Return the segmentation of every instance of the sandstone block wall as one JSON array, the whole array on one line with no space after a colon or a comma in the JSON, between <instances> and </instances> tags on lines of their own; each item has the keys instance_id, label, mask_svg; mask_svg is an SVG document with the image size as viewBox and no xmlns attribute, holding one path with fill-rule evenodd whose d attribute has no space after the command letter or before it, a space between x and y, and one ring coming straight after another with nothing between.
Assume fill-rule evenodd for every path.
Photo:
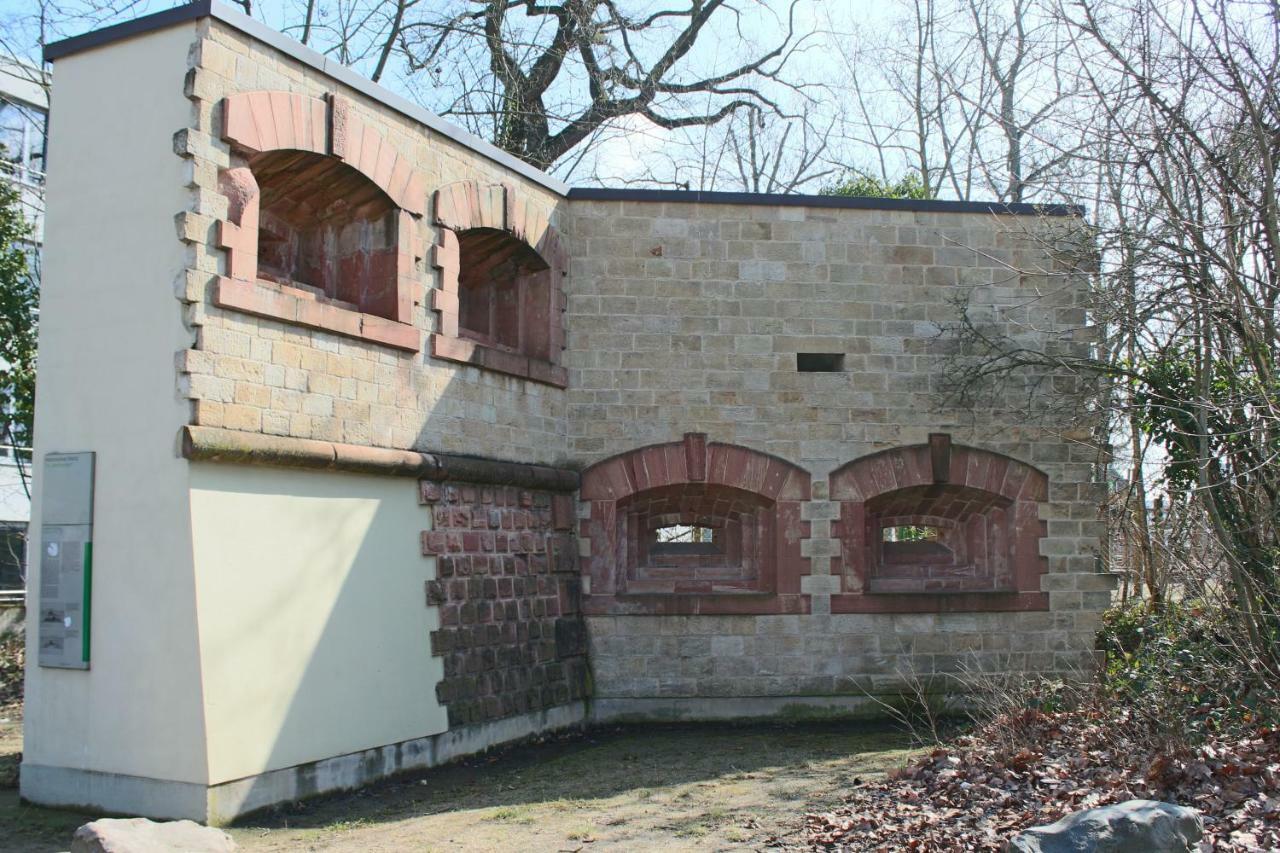
<instances>
[{"instance_id":1,"label":"sandstone block wall","mask_svg":"<svg viewBox=\"0 0 1280 853\"><path fill-rule=\"evenodd\" d=\"M1066 278L1037 240L1051 238L1072 220L994 214L631 201L573 201L570 227L574 248L568 327L570 452L577 459L595 460L651 443L676 440L685 432L706 432L714 440L747 445L805 466L818 477L858 456L898 444L922 443L930 431L949 431L963 444L973 440L1034 464L1069 461L1064 444L1046 437L1042 423L1012 423L1005 414L939 409L939 383L949 350L938 332L957 322L956 298L968 296L994 331L1064 345L1088 346L1069 332L1085 325L1082 282ZM842 353L844 367L837 373L797 372L797 352Z\"/></svg>"},{"instance_id":2,"label":"sandstone block wall","mask_svg":"<svg viewBox=\"0 0 1280 853\"><path fill-rule=\"evenodd\" d=\"M428 298L439 272L431 266L432 248L438 237L431 213L413 218L406 250L420 286L414 291L410 322L418 334L415 352L215 306L218 279L229 274L226 252L219 244L219 222L229 219L229 203L218 174L232 166L231 148L223 139L223 102L227 96L253 92L287 92L319 99L336 93L349 102L350 117L415 169L425 193L461 180L512 186L537 218L559 224L565 200L538 184L516 175L399 113L335 82L332 78L218 21L205 19L191 56L186 88L194 109L191 127L174 129L175 152L187 161L191 206L177 215L178 236L188 246L188 267L175 283L194 342L192 349L179 354L180 393L191 401L193 424L278 435L401 449L415 448L468 453L529 462L552 463L565 460L564 392L549 385L424 356L436 321Z\"/></svg>"},{"instance_id":3,"label":"sandstone block wall","mask_svg":"<svg viewBox=\"0 0 1280 853\"><path fill-rule=\"evenodd\" d=\"M597 695L633 695L640 684L658 696L687 669L715 672L714 652L687 659L661 654L645 664L648 681L634 681L637 655L616 653L606 636L663 637L666 617L703 615L684 624L695 637L716 634L719 614L795 615L798 634L822 646L830 614L855 616L856 636L893 638L887 647L793 668L790 691L841 692L835 678L858 679L919 653L921 666L933 667L932 622L903 647L900 617L944 612L988 620L965 652L998 654L999 633L1028 637L1004 667L1061 671L1069 657L1082 664L1105 592L1095 589L1094 451L1086 428L1064 430L1058 411L1075 393L1070 377L1034 371L975 410L942 405L961 300L989 333L1068 353L1087 347L1080 284L1050 252L1076 224L1075 218L937 209L854 209L810 205L683 202L666 196L617 201L565 198L219 22L201 24L186 84L194 121L175 135L175 152L188 163L192 207L177 218L190 263L177 285L195 345L178 355L179 391L192 401L192 424L353 445L449 452L586 469L619 461L648 510L615 501L633 520L699 515L731 481L747 499L732 524L769 549L769 560L754 552L735 589L659 580L643 566L626 570L611 496L585 495L577 510L587 611L593 614ZM223 173L239 162L227 139L264 140L260 125L276 102L314 106L389 157L367 158L366 174L396 186L402 279L411 282L406 339L340 333L295 311L295 322L273 318L269 294L239 302L218 298L235 256L234 212ZM1018 505L1018 521L990 525L1023 543L988 583L1008 586L986 596L977 581L950 579L958 595L913 595L911 579L880 580L876 595L859 542L863 494L832 475L879 451L909 459L935 435L996 460L993 471L1027 464L1047 486ZM489 368L513 357L490 347L477 367L452 361L467 350L444 281L465 263L441 226L507 228L532 245L551 245L564 296L564 353L551 384ZM463 503L442 517L426 546L440 549L436 598L446 614L496 614L489 591L507 601L548 592L537 587L501 597L508 571L483 549L485 528L460 529ZM669 479L664 493L645 492L644 448L678 442L690 433L743 465L722 477ZM505 679L446 683L454 720L488 719L517 709ZM754 455L799 469L808 485L775 519L771 494L749 495ZM488 634L472 625L436 639L456 678L493 664ZM328 152L316 122L277 126L277 137L312 126L307 145ZM802 371L802 353L830 360L830 372ZM230 96L242 105L232 129L222 126ZM607 574L632 571L628 595ZM764 665L746 679L785 679ZM478 567L487 575L462 578L457 569ZM772 657L748 652L736 666ZM406 185L429 198L404 198ZM764 682L733 682L755 692Z\"/></svg>"},{"instance_id":4,"label":"sandstone block wall","mask_svg":"<svg viewBox=\"0 0 1280 853\"><path fill-rule=\"evenodd\" d=\"M1075 398L1071 377L1028 374L975 410L942 405L961 297L984 330L1044 349L1082 353L1087 347L1082 281L1067 274L1048 248L1072 233L1076 220L971 213L680 203L671 201L574 201L569 229L575 238L568 327L570 453L585 461L627 457L638 447L673 442L689 431L789 461L812 474L812 493L799 509L809 528L799 547L804 560L800 614L747 617L699 614L769 611L747 600L708 597L673 608L671 597L618 598L612 613L589 618L596 696L684 700L725 696L845 696L887 689L910 673L928 677L967 669L1075 673L1089 667L1097 615L1109 600L1110 579L1096 576L1096 452L1087 425L1061 416ZM996 454L1000 471L1025 462L1047 477L1047 491L1024 505L1032 514L1019 528L1032 537L1016 595L874 595L861 588L867 567L851 548L849 488L830 480L834 471L878 452L922 447L938 432L959 446ZM836 354L844 362L837 372L800 372L797 353ZM583 502L584 530L590 530L600 504Z\"/></svg>"}]
</instances>

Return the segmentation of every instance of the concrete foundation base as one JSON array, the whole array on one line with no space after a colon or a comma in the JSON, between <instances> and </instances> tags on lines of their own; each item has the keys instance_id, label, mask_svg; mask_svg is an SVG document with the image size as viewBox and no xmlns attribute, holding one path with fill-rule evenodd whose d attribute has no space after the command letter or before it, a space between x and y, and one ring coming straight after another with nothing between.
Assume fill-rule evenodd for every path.
<instances>
[{"instance_id":1,"label":"concrete foundation base","mask_svg":"<svg viewBox=\"0 0 1280 853\"><path fill-rule=\"evenodd\" d=\"M599 698L592 701L590 719L592 723L638 722L687 722L729 720L813 721L843 719L886 719L898 697L886 697L882 700L867 696L778 696L774 697L660 698ZM959 699L938 694L939 711L959 710Z\"/></svg>"},{"instance_id":2,"label":"concrete foundation base","mask_svg":"<svg viewBox=\"0 0 1280 853\"><path fill-rule=\"evenodd\" d=\"M208 786L192 783L25 763L21 766L21 794L24 799L40 805L79 808L102 813L135 815L159 819L191 819L214 825L224 825L238 817L263 808L332 791L351 789L403 772L431 767L538 734L565 729L583 724L587 717L586 703L579 702L539 712L280 769L253 776Z\"/></svg>"}]
</instances>

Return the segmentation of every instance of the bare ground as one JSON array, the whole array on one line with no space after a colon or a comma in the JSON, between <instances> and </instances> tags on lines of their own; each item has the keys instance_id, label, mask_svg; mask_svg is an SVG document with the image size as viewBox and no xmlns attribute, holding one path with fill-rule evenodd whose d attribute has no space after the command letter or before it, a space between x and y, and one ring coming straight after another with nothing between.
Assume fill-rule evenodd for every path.
<instances>
[{"instance_id":1,"label":"bare ground","mask_svg":"<svg viewBox=\"0 0 1280 853\"><path fill-rule=\"evenodd\" d=\"M749 850L803 845L805 813L833 807L855 781L875 779L914 756L903 733L857 724L800 724L781 726L684 726L613 728L518 747L468 761L383 782L355 792L324 797L250 817L229 831L245 851L557 851L641 850L684 851ZM9 853L66 850L75 827L91 816L20 804L15 789L0 787L0 850ZM21 748L20 731L10 723L0 723L0 786L7 757Z\"/></svg>"}]
</instances>

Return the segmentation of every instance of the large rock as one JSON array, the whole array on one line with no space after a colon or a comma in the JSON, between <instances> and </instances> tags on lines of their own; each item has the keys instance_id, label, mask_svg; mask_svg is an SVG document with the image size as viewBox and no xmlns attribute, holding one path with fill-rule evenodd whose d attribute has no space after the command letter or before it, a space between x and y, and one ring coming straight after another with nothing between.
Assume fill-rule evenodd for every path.
<instances>
[{"instance_id":1,"label":"large rock","mask_svg":"<svg viewBox=\"0 0 1280 853\"><path fill-rule=\"evenodd\" d=\"M1073 813L1050 825L1030 828L1011 839L1006 846L1007 853L1191 853L1203 834L1203 823L1197 810L1166 803L1148 800L1133 800L1122 803Z\"/></svg>"},{"instance_id":2,"label":"large rock","mask_svg":"<svg viewBox=\"0 0 1280 853\"><path fill-rule=\"evenodd\" d=\"M157 822L141 818L127 819L100 819L77 828L71 846L71 853L180 853L231 853L239 848L225 832L189 821Z\"/></svg>"}]
</instances>

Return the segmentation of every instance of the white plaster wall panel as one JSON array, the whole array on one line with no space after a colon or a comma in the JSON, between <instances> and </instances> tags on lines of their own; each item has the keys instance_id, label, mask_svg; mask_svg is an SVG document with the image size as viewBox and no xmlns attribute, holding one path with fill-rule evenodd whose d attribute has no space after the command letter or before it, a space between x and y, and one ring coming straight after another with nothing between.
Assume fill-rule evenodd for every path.
<instances>
[{"instance_id":1,"label":"white plaster wall panel","mask_svg":"<svg viewBox=\"0 0 1280 853\"><path fill-rule=\"evenodd\" d=\"M434 577L434 560L422 557L415 532L429 526L429 514L420 508L413 479L199 463L191 464L191 510L211 784L443 732L448 722L434 690L444 671L439 659L430 656L429 632L438 627L437 608L426 606L425 582Z\"/></svg>"},{"instance_id":2,"label":"white plaster wall panel","mask_svg":"<svg viewBox=\"0 0 1280 853\"><path fill-rule=\"evenodd\" d=\"M83 672L28 668L24 760L27 765L63 766L201 783L207 774L187 495L187 464L175 454L176 433L189 418L189 405L175 393L173 357L192 342L173 295L188 259L174 232L174 215L189 205L185 163L172 154L172 133L192 121L192 106L182 93L183 75L196 26L184 25L64 59L57 65L49 145L48 216L43 270L35 447L38 460L50 451L97 451L91 670ZM40 530L40 485L36 482L32 530ZM38 561L34 561L29 588L39 590Z\"/></svg>"}]
</instances>

